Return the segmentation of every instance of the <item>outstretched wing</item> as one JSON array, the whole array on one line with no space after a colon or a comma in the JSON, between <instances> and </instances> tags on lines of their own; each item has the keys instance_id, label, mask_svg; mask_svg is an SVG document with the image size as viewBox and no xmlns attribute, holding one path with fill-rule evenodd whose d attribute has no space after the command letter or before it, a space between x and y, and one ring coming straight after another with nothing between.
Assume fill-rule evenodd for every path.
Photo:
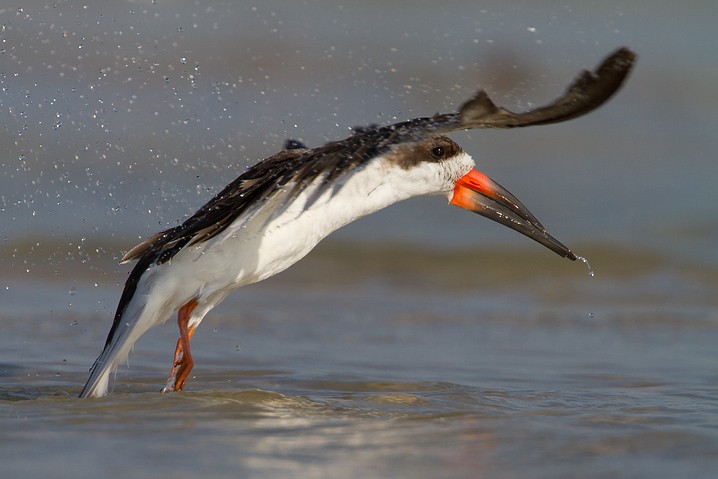
<instances>
[{"instance_id":1,"label":"outstretched wing","mask_svg":"<svg viewBox=\"0 0 718 479\"><path fill-rule=\"evenodd\" d=\"M484 91L479 91L475 97L463 104L460 109L458 129L489 128L510 128L561 122L581 116L597 108L609 99L620 87L627 77L636 58L636 54L624 47L619 49L605 59L593 72L584 70L568 88L565 94L550 104L524 113L515 113L495 105Z\"/></svg>"},{"instance_id":2,"label":"outstretched wing","mask_svg":"<svg viewBox=\"0 0 718 479\"><path fill-rule=\"evenodd\" d=\"M277 194L284 194L284 201L291 201L311 183L319 183L319 193L330 187L333 180L402 143L421 141L429 137L453 131L477 128L509 128L560 122L586 114L607 101L620 87L627 77L637 56L626 48L621 48L609 56L592 72L585 71L572 83L563 96L546 106L522 113L515 113L495 105L484 91L480 91L471 99L462 105L458 112L414 119L383 127L372 126L355 130L355 134L345 140L333 142L314 149L307 149L299 142L293 141L285 145L285 150L256 164L229 185L181 225L158 233L133 248L123 257L122 261L138 260L125 285L106 344L110 343L115 332L144 272L152 265L166 262L186 246L208 240L227 228L239 216L261 206Z\"/></svg>"},{"instance_id":3,"label":"outstretched wing","mask_svg":"<svg viewBox=\"0 0 718 479\"><path fill-rule=\"evenodd\" d=\"M325 187L338 177L399 144L420 141L428 137L459 130L479 128L512 128L561 122L584 115L606 102L620 87L627 77L637 56L624 46L611 54L593 71L583 71L560 98L548 105L522 113L515 113L495 105L483 89L462 105L458 112L414 119L383 127L373 126L355 129L353 136L341 141L332 142L316 149L307 149L300 142L290 142L287 149L256 164L229 185L181 225L155 234L129 251L123 258L123 262L141 258L147 255L151 258L148 264L166 262L185 246L208 240L222 231L237 218L251 208L258 207L275 194L285 194L289 202L309 184L321 178Z\"/></svg>"},{"instance_id":4,"label":"outstretched wing","mask_svg":"<svg viewBox=\"0 0 718 479\"><path fill-rule=\"evenodd\" d=\"M586 114L600 106L613 96L625 81L636 60L636 54L627 48L623 47L616 50L602 61L594 71L584 70L567 89L564 95L547 105L522 113L515 113L495 105L484 90L480 90L475 96L463 104L457 113L439 114L429 118L420 118L390 126L400 133L404 131L409 135L427 134L441 134L453 131L484 128L512 128L563 122Z\"/></svg>"}]
</instances>

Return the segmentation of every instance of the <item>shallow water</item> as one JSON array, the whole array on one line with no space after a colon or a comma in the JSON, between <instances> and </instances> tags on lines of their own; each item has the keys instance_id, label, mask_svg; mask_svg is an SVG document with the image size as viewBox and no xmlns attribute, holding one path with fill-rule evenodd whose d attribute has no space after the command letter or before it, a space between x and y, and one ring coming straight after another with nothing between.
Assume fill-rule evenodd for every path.
<instances>
[{"instance_id":1,"label":"shallow water","mask_svg":"<svg viewBox=\"0 0 718 479\"><path fill-rule=\"evenodd\" d=\"M374 249L332 241L294 269L277 278L239 291L208 316L192 342L196 366L185 393L158 394L168 373L177 327L171 322L144 337L117 376L113 394L97 401L76 399L109 324L109 312L96 309L116 288L100 286L66 291L60 281L37 281L21 289L43 291L45 300L71 302L70 311L5 315L0 343L0 416L3 426L0 455L4 470L16 477L41 477L61 468L68 477L113 474L137 477L179 476L424 477L575 477L578 471L587 477L710 477L715 470L718 445L715 346L718 342L718 301L704 279L718 276L717 268L671 264L665 257L610 265L620 252L587 247L598 273L591 279L582 265L522 250L443 253L419 249Z\"/></svg>"},{"instance_id":2,"label":"shallow water","mask_svg":"<svg viewBox=\"0 0 718 479\"><path fill-rule=\"evenodd\" d=\"M127 1L100 6L26 1L17 9L0 8L0 227L0 477L521 477L714 478L718 469L718 264L717 127L716 3L567 2L554 6L532 2L367 2L338 6L330 2L201 3L181 0L172 3ZM639 52L638 67L617 97L597 112L567 124L516 131L472 131L453 135L484 171L516 194L558 239L589 260L594 277L583 263L565 261L514 233L445 204L442 198L414 199L364 219L335 234L297 266L269 281L240 290L208 315L192 342L196 365L185 393L161 395L177 334L174 319L144 336L113 384L113 394L98 400L75 399L105 338L129 266L116 262L140 238L177 223L254 162L276 152L287 136L314 146L346 136L349 127L450 111L483 86L497 102L517 111L556 97L580 68L591 66L620 44Z\"/></svg>"}]
</instances>

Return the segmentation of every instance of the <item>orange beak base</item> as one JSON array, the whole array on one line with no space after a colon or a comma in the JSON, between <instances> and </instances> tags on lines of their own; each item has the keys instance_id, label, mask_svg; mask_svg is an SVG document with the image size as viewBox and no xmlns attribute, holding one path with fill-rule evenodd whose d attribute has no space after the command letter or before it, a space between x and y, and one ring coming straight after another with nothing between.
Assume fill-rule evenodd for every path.
<instances>
[{"instance_id":1,"label":"orange beak base","mask_svg":"<svg viewBox=\"0 0 718 479\"><path fill-rule=\"evenodd\" d=\"M452 197L450 203L481 215L506 226L538 242L563 257L573 260L578 259L571 250L547 233L543 226L513 194L481 172L472 169L471 171L456 181Z\"/></svg>"}]
</instances>

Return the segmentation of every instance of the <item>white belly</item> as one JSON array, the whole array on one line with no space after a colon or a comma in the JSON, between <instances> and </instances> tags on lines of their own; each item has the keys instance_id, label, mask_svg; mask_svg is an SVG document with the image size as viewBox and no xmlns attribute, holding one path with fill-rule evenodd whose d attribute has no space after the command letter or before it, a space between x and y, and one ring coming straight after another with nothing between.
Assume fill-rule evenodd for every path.
<instances>
[{"instance_id":1,"label":"white belly","mask_svg":"<svg viewBox=\"0 0 718 479\"><path fill-rule=\"evenodd\" d=\"M438 175L429 168L413 171L406 171L394 165L375 160L337 183L316 197L316 185L307 187L299 196L286 205L282 204L283 194L276 195L254 213L245 214L236 220L223 232L207 241L184 248L167 263L157 266L146 274L148 289L172 300L172 308L177 309L192 298L198 298L200 305L197 311L199 319L233 289L265 279L279 273L304 257L326 236L344 225L396 202L419 194L440 193L442 188L450 192L453 182L447 181L446 187L436 185ZM473 165L471 158L464 154L458 164L459 168L469 170Z\"/></svg>"}]
</instances>

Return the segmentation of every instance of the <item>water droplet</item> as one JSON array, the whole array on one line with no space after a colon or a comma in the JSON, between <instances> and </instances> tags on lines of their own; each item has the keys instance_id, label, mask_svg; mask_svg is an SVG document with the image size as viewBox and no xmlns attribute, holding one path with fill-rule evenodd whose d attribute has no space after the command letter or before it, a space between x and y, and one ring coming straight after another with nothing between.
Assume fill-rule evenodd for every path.
<instances>
[{"instance_id":1,"label":"water droplet","mask_svg":"<svg viewBox=\"0 0 718 479\"><path fill-rule=\"evenodd\" d=\"M588 273L590 277L594 277L595 273L590 264L588 260L584 257L580 256L576 256L576 258L583 262L586 266L588 270Z\"/></svg>"}]
</instances>

